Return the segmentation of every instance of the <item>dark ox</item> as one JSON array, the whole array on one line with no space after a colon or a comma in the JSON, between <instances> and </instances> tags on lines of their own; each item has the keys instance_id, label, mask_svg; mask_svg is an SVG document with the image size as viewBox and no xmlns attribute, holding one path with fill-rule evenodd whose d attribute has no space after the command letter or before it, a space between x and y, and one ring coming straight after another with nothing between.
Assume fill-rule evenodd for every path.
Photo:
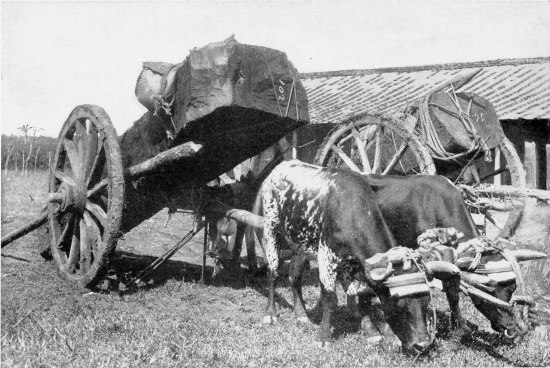
<instances>
[{"instance_id":1,"label":"dark ox","mask_svg":"<svg viewBox=\"0 0 550 368\"><path fill-rule=\"evenodd\" d=\"M268 264L269 297L263 322L270 323L278 319L274 300L275 284L279 262L279 251L287 243L292 247L298 257L305 259L307 255L315 255L318 261L321 286L322 321L317 340L321 346L331 341L330 324L331 313L336 301L335 284L338 278L343 283L345 289L351 279L361 278L378 296L390 326L402 343L405 352L421 353L432 345L435 336L428 330L428 305L430 300L427 294L411 297L391 298L383 282L391 273L391 261L386 270L372 267L370 260L382 253L387 253L396 243L378 207L374 193L361 175L345 170L322 168L294 160L280 163L265 181L261 191L264 219L264 242ZM296 317L307 320L302 298L301 283L304 261L296 261L296 256L292 263L291 281ZM415 271L414 266L406 271L403 267L397 270L397 274Z\"/></svg>"},{"instance_id":2,"label":"dark ox","mask_svg":"<svg viewBox=\"0 0 550 368\"><path fill-rule=\"evenodd\" d=\"M480 236L465 205L461 194L447 178L440 176L430 176L418 175L406 177L374 175L367 175L370 186L374 192L385 220L399 245L411 248L418 248L417 239L425 230L440 227L453 227L464 234L463 242ZM508 311L496 308L486 301L475 296L470 296L476 307L490 322L493 329L509 336L516 335L517 329L513 315ZM458 306L458 288L448 288L446 292L450 306L452 324L457 325L466 332L470 331L461 316ZM494 285L494 290L491 295L507 303L509 302L516 288L516 282L513 280L507 283ZM502 254L482 255L481 262L483 264L489 261L498 261L503 259Z\"/></svg>"}]
</instances>

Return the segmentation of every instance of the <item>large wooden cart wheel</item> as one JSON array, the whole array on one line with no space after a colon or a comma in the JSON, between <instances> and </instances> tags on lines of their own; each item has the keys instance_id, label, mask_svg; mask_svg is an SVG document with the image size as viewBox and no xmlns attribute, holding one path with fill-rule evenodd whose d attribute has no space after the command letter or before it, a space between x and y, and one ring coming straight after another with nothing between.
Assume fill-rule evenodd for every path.
<instances>
[{"instance_id":1,"label":"large wooden cart wheel","mask_svg":"<svg viewBox=\"0 0 550 368\"><path fill-rule=\"evenodd\" d=\"M482 229L489 238L504 237L510 237L518 226L521 219L525 201L521 198L503 197L495 197L485 199L490 206L488 214L495 223L486 220ZM526 176L524 168L520 158L513 144L505 137L494 151L495 161L499 162L499 165L509 173L511 185L515 187L526 187ZM483 178L482 183L493 178L498 171L496 170ZM496 159L500 152L502 155L503 161Z\"/></svg>"},{"instance_id":2,"label":"large wooden cart wheel","mask_svg":"<svg viewBox=\"0 0 550 368\"><path fill-rule=\"evenodd\" d=\"M435 174L435 167L432 159L422 139L407 129L401 121L386 117L367 114L361 114L338 125L330 132L317 152L315 164L326 167L344 167L359 172L369 174L395 174L399 175L418 174Z\"/></svg>"},{"instance_id":3,"label":"large wooden cart wheel","mask_svg":"<svg viewBox=\"0 0 550 368\"><path fill-rule=\"evenodd\" d=\"M106 271L109 259L115 250L119 232L124 196L124 181L120 149L117 140L117 136L109 117L102 108L92 105L80 105L73 110L63 126L57 143L49 180L49 221L52 238L51 246L52 254L62 276L85 287L92 287L98 283Z\"/></svg>"}]
</instances>

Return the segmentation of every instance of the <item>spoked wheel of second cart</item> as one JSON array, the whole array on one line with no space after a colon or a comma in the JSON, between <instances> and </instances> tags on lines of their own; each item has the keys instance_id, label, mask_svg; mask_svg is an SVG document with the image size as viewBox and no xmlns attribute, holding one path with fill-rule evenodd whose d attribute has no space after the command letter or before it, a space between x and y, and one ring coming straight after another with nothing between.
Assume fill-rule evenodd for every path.
<instances>
[{"instance_id":1,"label":"spoked wheel of second cart","mask_svg":"<svg viewBox=\"0 0 550 368\"><path fill-rule=\"evenodd\" d=\"M320 166L344 168L366 174L399 175L428 174L436 174L436 166L423 138L414 131L415 122L408 126L407 121L395 119L381 115L361 114L337 125L327 136L317 152L315 163ZM521 201L513 200L509 198L493 198L484 200L489 208L488 214L495 224L485 220L479 229L491 238L502 236L511 228L516 227L520 217L516 212L521 213L522 209ZM521 162L513 145L504 137L501 143L491 151L493 157L500 155L500 165L505 168L512 186L525 187L525 178ZM495 173L487 175L484 179L491 180ZM475 165L482 159L477 159Z\"/></svg>"},{"instance_id":2,"label":"spoked wheel of second cart","mask_svg":"<svg viewBox=\"0 0 550 368\"><path fill-rule=\"evenodd\" d=\"M51 246L52 254L60 272L63 277L84 287L93 287L99 282L107 270L108 263L116 248L122 214L124 194L124 181L121 155L116 133L108 116L102 108L92 105L80 105L72 111L62 128L57 142L49 180L49 221L51 233Z\"/></svg>"},{"instance_id":3,"label":"spoked wheel of second cart","mask_svg":"<svg viewBox=\"0 0 550 368\"><path fill-rule=\"evenodd\" d=\"M326 167L340 167L367 174L379 174L386 175L435 174L435 166L426 146L420 137L409 130L404 122L386 116L369 114L361 114L338 125L328 134L317 153L315 164Z\"/></svg>"}]
</instances>

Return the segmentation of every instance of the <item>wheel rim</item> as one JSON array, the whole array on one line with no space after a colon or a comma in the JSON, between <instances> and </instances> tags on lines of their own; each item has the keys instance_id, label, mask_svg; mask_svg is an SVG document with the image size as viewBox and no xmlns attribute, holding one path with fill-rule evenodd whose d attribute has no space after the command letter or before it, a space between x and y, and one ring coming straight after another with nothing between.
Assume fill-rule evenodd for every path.
<instances>
[{"instance_id":1,"label":"wheel rim","mask_svg":"<svg viewBox=\"0 0 550 368\"><path fill-rule=\"evenodd\" d=\"M87 287L93 286L103 274L107 265L108 259L114 250L119 231L124 189L120 151L116 139L116 133L106 113L97 106L86 105L75 108L63 126L57 144L49 184L49 197L50 225L52 233L52 253L62 275Z\"/></svg>"},{"instance_id":2,"label":"wheel rim","mask_svg":"<svg viewBox=\"0 0 550 368\"><path fill-rule=\"evenodd\" d=\"M526 201L522 198L517 198L513 199L509 198L490 199L498 206L505 208L511 208L507 211L498 211L488 210L489 215L496 220L498 224L494 224L489 221L485 221L484 229L483 230L488 237L493 238L503 237L506 238L510 237L518 226L522 216L523 208ZM513 144L505 137L504 137L498 148L506 162L506 168L510 175L511 185L515 187L526 187L526 175L520 158Z\"/></svg>"},{"instance_id":3,"label":"wheel rim","mask_svg":"<svg viewBox=\"0 0 550 368\"><path fill-rule=\"evenodd\" d=\"M353 118L341 124L331 131L319 149L315 161L317 165L328 167L342 167L366 174L397 174L401 175L414 174L435 174L435 167L432 159L421 138L407 130L402 122L387 117L364 114Z\"/></svg>"}]
</instances>

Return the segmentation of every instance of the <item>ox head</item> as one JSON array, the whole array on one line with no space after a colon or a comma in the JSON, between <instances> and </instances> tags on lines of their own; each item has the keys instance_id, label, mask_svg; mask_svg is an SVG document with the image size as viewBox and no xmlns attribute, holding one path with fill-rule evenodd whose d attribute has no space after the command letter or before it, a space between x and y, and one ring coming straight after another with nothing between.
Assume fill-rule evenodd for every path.
<instances>
[{"instance_id":1,"label":"ox head","mask_svg":"<svg viewBox=\"0 0 550 368\"><path fill-rule=\"evenodd\" d=\"M470 293L470 297L476 308L490 321L492 329L510 338L514 338L518 334L527 333L519 328L511 309L505 308L509 303L516 288L516 273L521 271L513 266L513 262L508 261L511 257L519 262L547 258L546 254L526 249L522 249L507 251L509 255L505 257L502 252L498 252L490 248L486 249L479 255L471 254L467 252L459 253L460 246L457 250L458 256L455 263L461 270L461 279L483 293Z\"/></svg>"},{"instance_id":2,"label":"ox head","mask_svg":"<svg viewBox=\"0 0 550 368\"><path fill-rule=\"evenodd\" d=\"M433 311L430 307L430 300L429 287L426 282L426 274L443 279L458 276L460 271L457 267L450 263L441 261L431 261L422 263L424 270L418 268L420 260L411 260L411 250L406 248L399 247L390 249L384 254L379 253L365 260L365 268L367 280L381 301L382 307L388 323L395 335L401 340L404 353L416 354L423 353L433 346L435 335L435 323Z\"/></svg>"}]
</instances>

